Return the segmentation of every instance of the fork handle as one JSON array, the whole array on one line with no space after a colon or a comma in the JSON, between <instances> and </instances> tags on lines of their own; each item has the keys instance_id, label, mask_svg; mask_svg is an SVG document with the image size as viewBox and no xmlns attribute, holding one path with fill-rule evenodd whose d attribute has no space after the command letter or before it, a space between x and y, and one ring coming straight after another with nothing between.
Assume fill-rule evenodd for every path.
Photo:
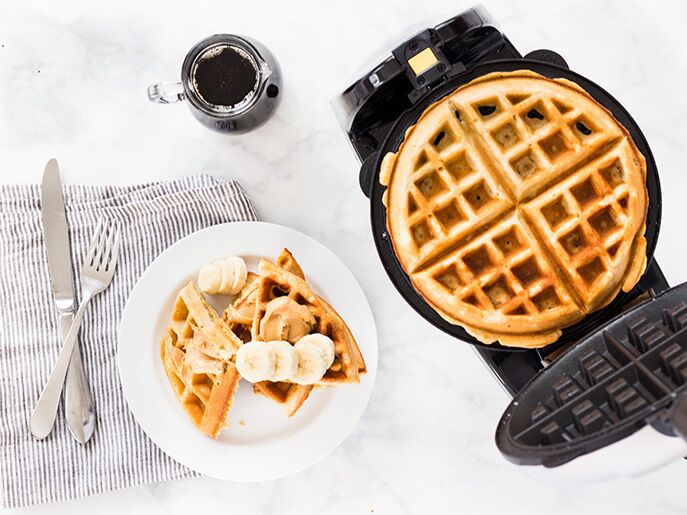
<instances>
[{"instance_id":1,"label":"fork handle","mask_svg":"<svg viewBox=\"0 0 687 515\"><path fill-rule=\"evenodd\" d=\"M95 415L93 402L83 364L77 338L69 364L64 386L64 408L67 425L71 433L79 443L84 444L89 440L93 433L95 426ZM69 324L67 331L71 325Z\"/></svg>"},{"instance_id":2,"label":"fork handle","mask_svg":"<svg viewBox=\"0 0 687 515\"><path fill-rule=\"evenodd\" d=\"M85 309L92 295L83 298L68 332L64 339L63 346L60 352L53 370L35 406L30 419L30 429L35 438L42 439L49 435L54 424L62 390L72 354Z\"/></svg>"}]
</instances>

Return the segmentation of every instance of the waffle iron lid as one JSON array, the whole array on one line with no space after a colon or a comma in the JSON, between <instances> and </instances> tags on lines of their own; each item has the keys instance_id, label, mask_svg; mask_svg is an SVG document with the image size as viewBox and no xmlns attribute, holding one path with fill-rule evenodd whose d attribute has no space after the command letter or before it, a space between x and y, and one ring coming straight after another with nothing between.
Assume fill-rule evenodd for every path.
<instances>
[{"instance_id":1,"label":"waffle iron lid","mask_svg":"<svg viewBox=\"0 0 687 515\"><path fill-rule=\"evenodd\" d=\"M624 439L648 425L666 436L687 438L687 283L683 283L645 301L611 320L597 331L583 339L537 375L514 397L497 426L496 443L503 455L515 464L555 467Z\"/></svg>"}]
</instances>

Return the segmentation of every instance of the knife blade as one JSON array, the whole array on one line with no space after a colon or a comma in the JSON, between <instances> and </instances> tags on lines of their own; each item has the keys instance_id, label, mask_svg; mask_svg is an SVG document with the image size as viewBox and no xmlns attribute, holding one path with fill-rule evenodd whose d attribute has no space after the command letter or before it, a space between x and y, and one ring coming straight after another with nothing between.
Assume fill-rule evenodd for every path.
<instances>
[{"instance_id":1,"label":"knife blade","mask_svg":"<svg viewBox=\"0 0 687 515\"><path fill-rule=\"evenodd\" d=\"M41 186L41 212L44 230L45 245L48 261L51 283L54 296L60 314L72 313L74 304L73 277L72 273L70 243L60 175L58 164L55 159L51 159L46 165Z\"/></svg>"},{"instance_id":2,"label":"knife blade","mask_svg":"<svg viewBox=\"0 0 687 515\"><path fill-rule=\"evenodd\" d=\"M58 323L61 339L64 339L71 325L75 303L69 234L59 167L56 159L51 159L46 165L41 186L41 211L50 279L58 316ZM92 401L78 347L75 347L70 363L64 389L65 412L69 429L79 443L86 443L93 433L95 419Z\"/></svg>"}]
</instances>

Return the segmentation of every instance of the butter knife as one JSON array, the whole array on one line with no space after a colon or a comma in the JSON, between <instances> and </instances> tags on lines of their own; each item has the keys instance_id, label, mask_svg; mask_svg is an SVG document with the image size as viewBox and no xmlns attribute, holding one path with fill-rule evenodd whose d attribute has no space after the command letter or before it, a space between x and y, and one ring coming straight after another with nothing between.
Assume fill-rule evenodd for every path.
<instances>
[{"instance_id":1,"label":"butter knife","mask_svg":"<svg viewBox=\"0 0 687 515\"><path fill-rule=\"evenodd\" d=\"M72 322L75 303L74 296L74 285L72 271L70 245L62 187L58 163L52 158L46 165L41 186L41 209L44 231L45 244L53 293L58 315L58 323L61 340L64 340ZM91 438L95 425L95 417L92 399L83 367L78 344L73 351L65 383L64 396L65 414L69 430L78 442L84 444Z\"/></svg>"}]
</instances>

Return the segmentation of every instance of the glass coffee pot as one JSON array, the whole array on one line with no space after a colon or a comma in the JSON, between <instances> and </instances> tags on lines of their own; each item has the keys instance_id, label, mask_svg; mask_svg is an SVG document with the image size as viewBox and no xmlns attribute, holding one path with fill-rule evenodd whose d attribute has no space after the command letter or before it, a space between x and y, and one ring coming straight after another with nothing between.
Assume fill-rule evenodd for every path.
<instances>
[{"instance_id":1,"label":"glass coffee pot","mask_svg":"<svg viewBox=\"0 0 687 515\"><path fill-rule=\"evenodd\" d=\"M182 65L180 82L158 83L148 87L148 98L153 102L165 104L186 100L192 114L204 125L219 132L237 134L249 131L264 123L275 111L281 99L281 72L279 66L271 52L257 41L242 36L219 34L200 41L187 54Z\"/></svg>"}]
</instances>

